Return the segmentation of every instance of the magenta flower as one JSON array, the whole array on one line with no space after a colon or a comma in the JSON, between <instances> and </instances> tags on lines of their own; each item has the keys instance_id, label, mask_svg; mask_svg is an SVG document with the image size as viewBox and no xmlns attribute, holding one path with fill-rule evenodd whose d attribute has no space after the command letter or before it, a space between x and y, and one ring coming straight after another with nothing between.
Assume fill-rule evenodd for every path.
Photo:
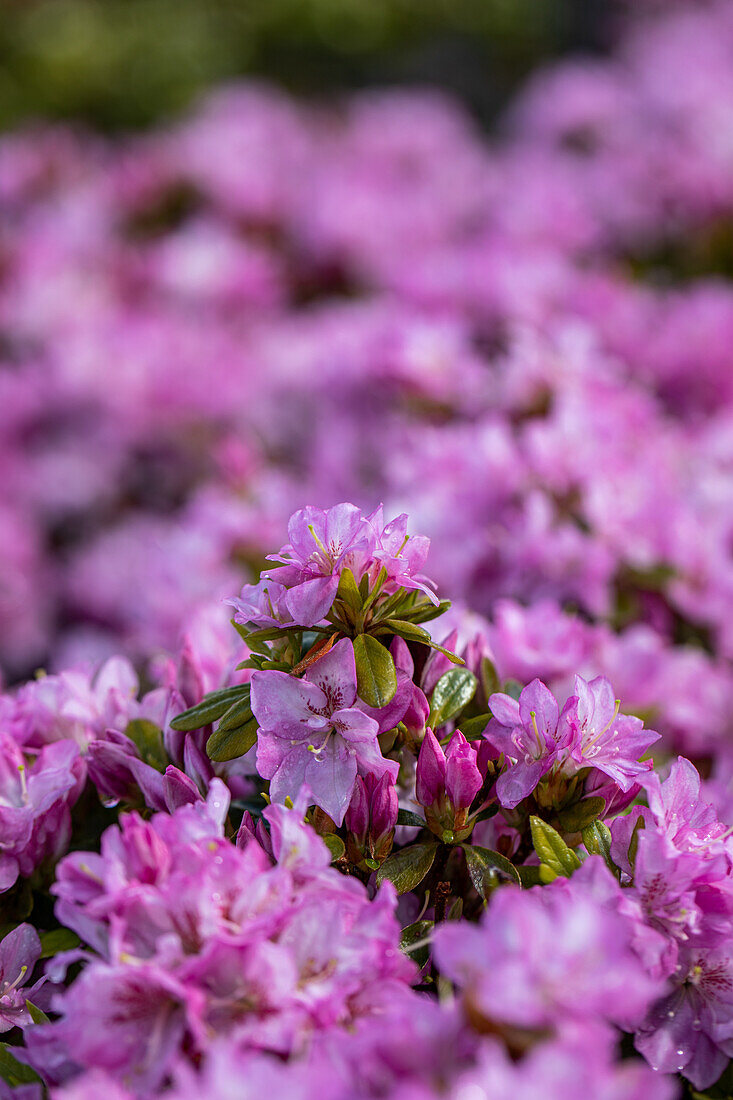
<instances>
[{"instance_id":1,"label":"magenta flower","mask_svg":"<svg viewBox=\"0 0 733 1100\"><path fill-rule=\"evenodd\" d=\"M690 1080L696 1089L705 1089L717 1080L733 1055L733 960L730 936L725 944L712 948L694 937L682 953L674 979L674 989L654 1005L636 1034L636 1047L656 1070L669 1073L680 1071Z\"/></svg>"},{"instance_id":2,"label":"magenta flower","mask_svg":"<svg viewBox=\"0 0 733 1100\"><path fill-rule=\"evenodd\" d=\"M492 717L484 735L499 753L503 753L508 766L497 781L497 796L502 805L511 810L534 790L541 779L558 759L558 735L559 708L554 696L540 680L535 679L521 692L519 702L504 693L491 694L489 701Z\"/></svg>"},{"instance_id":3,"label":"magenta flower","mask_svg":"<svg viewBox=\"0 0 733 1100\"><path fill-rule=\"evenodd\" d=\"M420 573L429 553L430 541L426 536L407 535L408 514L403 513L385 524L383 514L382 505L368 518L376 533L376 546L374 550L374 564L371 569L373 582L383 569L385 574L384 590L390 594L401 588L420 591L437 606L439 602L434 583Z\"/></svg>"},{"instance_id":4,"label":"magenta flower","mask_svg":"<svg viewBox=\"0 0 733 1100\"><path fill-rule=\"evenodd\" d=\"M277 606L287 608L294 622L302 626L311 626L321 621L330 609L336 594L341 569L350 567L359 581L372 554L374 539L371 525L354 504L342 503L326 511L308 506L291 516L288 527L289 543L268 560L284 563L280 567L267 571L266 578L284 586L289 592L283 597L278 596Z\"/></svg>"},{"instance_id":5,"label":"magenta flower","mask_svg":"<svg viewBox=\"0 0 733 1100\"><path fill-rule=\"evenodd\" d=\"M610 682L604 677L598 677L588 683L580 676L575 676L574 697L568 700L562 714L563 744L568 748L563 770L567 775L590 765L610 777L622 791L628 791L638 777L652 768L651 760L642 764L639 759L659 738L659 733L644 729L643 722L636 717L619 714L619 703L615 698Z\"/></svg>"},{"instance_id":6,"label":"magenta flower","mask_svg":"<svg viewBox=\"0 0 733 1100\"><path fill-rule=\"evenodd\" d=\"M243 625L250 625L256 629L261 629L294 625L293 617L288 606L288 589L277 581L263 578L256 585L250 584L243 586L239 597L226 600L225 602L235 608L234 620Z\"/></svg>"},{"instance_id":7,"label":"magenta flower","mask_svg":"<svg viewBox=\"0 0 733 1100\"><path fill-rule=\"evenodd\" d=\"M461 989L469 1010L489 1020L524 1028L572 1029L576 1023L607 1020L625 1028L638 1022L663 985L648 978L632 949L632 926L617 912L622 893L598 858L594 857L569 880L560 879L540 890L523 891L509 886L495 893L478 926L449 923L441 927L435 937L436 960L442 972Z\"/></svg>"},{"instance_id":8,"label":"magenta flower","mask_svg":"<svg viewBox=\"0 0 733 1100\"><path fill-rule=\"evenodd\" d=\"M44 859L59 857L68 842L71 826L69 805L79 791L79 753L75 743L68 740L52 743L43 749L29 766L15 741L6 734L0 734L0 891L9 889L20 875L28 876Z\"/></svg>"},{"instance_id":9,"label":"magenta flower","mask_svg":"<svg viewBox=\"0 0 733 1100\"><path fill-rule=\"evenodd\" d=\"M25 987L41 954L41 944L36 930L30 924L20 924L5 936L0 943L0 1032L7 1031L16 1026L25 1027L33 1022L25 1000L33 1000L36 991L43 982L43 978L30 989Z\"/></svg>"},{"instance_id":10,"label":"magenta flower","mask_svg":"<svg viewBox=\"0 0 733 1100\"><path fill-rule=\"evenodd\" d=\"M295 798L302 787L307 786L314 801L340 825L352 796L357 772L396 775L397 764L383 758L376 740L379 729L378 722L357 706L357 686L353 647L350 639L342 639L322 658L309 668L302 679L277 671L255 672L252 677L251 706L260 727L257 750L257 764L260 774L271 781L270 793L274 801L282 801L287 797Z\"/></svg>"}]
</instances>

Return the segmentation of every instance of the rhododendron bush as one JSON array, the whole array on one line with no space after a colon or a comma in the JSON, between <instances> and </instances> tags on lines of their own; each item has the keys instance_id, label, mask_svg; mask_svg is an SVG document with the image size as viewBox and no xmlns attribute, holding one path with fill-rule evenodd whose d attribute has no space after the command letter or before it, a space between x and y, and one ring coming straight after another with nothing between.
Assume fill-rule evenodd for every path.
<instances>
[{"instance_id":1,"label":"rhododendron bush","mask_svg":"<svg viewBox=\"0 0 733 1100\"><path fill-rule=\"evenodd\" d=\"M716 2L632 12L612 57L562 62L535 75L488 140L458 106L432 90L368 91L339 103L300 103L271 88L247 83L215 91L187 116L148 134L108 140L58 125L0 138L0 662L0 1098L294 1100L652 1100L733 1095L733 123L733 7Z\"/></svg>"}]
</instances>

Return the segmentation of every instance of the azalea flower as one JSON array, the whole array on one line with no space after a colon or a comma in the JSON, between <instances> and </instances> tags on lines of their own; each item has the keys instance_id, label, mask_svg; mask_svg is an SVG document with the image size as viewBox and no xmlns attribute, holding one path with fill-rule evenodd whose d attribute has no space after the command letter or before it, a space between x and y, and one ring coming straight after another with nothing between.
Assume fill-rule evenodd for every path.
<instances>
[{"instance_id":1,"label":"azalea flower","mask_svg":"<svg viewBox=\"0 0 733 1100\"><path fill-rule=\"evenodd\" d=\"M559 758L559 743L558 734L559 708L556 700L547 687L536 678L521 692L519 701L504 693L493 693L488 700L492 715L484 735L498 753L504 753L508 768L497 779L497 796L502 805L510 809L516 806L535 789L540 780Z\"/></svg>"},{"instance_id":2,"label":"azalea flower","mask_svg":"<svg viewBox=\"0 0 733 1100\"><path fill-rule=\"evenodd\" d=\"M302 787L308 786L314 801L340 825L352 796L357 773L397 774L397 764L383 758L376 740L379 729L378 722L357 705L357 685L353 646L349 639L341 639L328 653L309 668L302 679L277 671L255 672L252 677L251 707L260 727L257 749L257 767L261 775L271 781L270 794L277 801L295 797Z\"/></svg>"}]
</instances>

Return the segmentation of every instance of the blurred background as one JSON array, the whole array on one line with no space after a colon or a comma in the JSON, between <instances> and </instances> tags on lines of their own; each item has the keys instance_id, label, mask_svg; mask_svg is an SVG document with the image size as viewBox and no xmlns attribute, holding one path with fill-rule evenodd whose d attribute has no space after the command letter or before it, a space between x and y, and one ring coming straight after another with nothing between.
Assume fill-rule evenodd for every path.
<instances>
[{"instance_id":1,"label":"blurred background","mask_svg":"<svg viewBox=\"0 0 733 1100\"><path fill-rule=\"evenodd\" d=\"M411 530L432 539L426 571L454 604L451 623L462 639L487 638L501 677L541 678L561 693L574 673L610 676L627 712L641 713L673 746L700 761L723 747L733 773L733 3L724 0L345 0L5 0L0 17L0 675L9 686L46 669L42 697L74 714L104 690L100 663L118 653L132 660L145 685L172 683L176 661L215 688L239 645L226 604L286 540L287 519L298 507L350 500L369 513L381 500L387 517L409 512Z\"/></svg>"},{"instance_id":2,"label":"blurred background","mask_svg":"<svg viewBox=\"0 0 733 1100\"><path fill-rule=\"evenodd\" d=\"M457 93L484 123L490 122L531 68L569 51L604 51L610 46L622 12L619 4L602 0L4 0L0 6L0 127L14 126L33 117L79 119L105 130L146 126L186 109L194 97L213 84L241 75L271 79L295 92L319 95L374 84L430 83Z\"/></svg>"}]
</instances>

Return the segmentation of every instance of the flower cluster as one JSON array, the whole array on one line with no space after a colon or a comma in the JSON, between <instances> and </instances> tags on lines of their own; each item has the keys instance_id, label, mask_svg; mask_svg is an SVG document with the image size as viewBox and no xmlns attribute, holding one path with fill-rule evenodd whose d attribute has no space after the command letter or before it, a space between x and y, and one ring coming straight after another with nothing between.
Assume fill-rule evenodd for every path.
<instances>
[{"instance_id":1,"label":"flower cluster","mask_svg":"<svg viewBox=\"0 0 733 1100\"><path fill-rule=\"evenodd\" d=\"M52 813L54 848L42 851L35 833L19 836L16 864L32 896L48 891L56 901L50 963L35 974L41 949L35 931L21 922L0 945L7 958L6 1012L25 1040L12 1054L8 1079L73 1100L104 1090L121 1097L218 1095L233 1071L309 1099L325 1073L327 1097L460 1096L473 1087L501 1096L536 1087L552 1066L548 1095L562 1095L569 1072L595 1095L633 1099L643 1091L667 1100L680 1069L697 1088L711 1084L727 1065L733 1017L729 960L733 925L733 842L703 799L694 765L680 758L664 781L643 757L659 736L622 712L607 679L577 676L562 708L545 683L501 683L481 629L461 645L462 624L443 635L438 623L449 607L400 555L409 540L404 516L389 525L345 503L325 512L310 506L291 520L291 548L305 530L326 546L333 575L280 574L283 603L293 595L288 621L233 620L233 649L210 631L192 631L178 660L158 667L159 686L142 695L128 662L109 660L96 675L44 677L5 699L19 783L29 767L28 801L67 779L68 801L98 799L119 818L101 833L99 852L74 844L67 803L64 832ZM620 1033L627 1032L650 1065L616 1056ZM402 539L385 566L381 552L391 526ZM33 979L51 1019L19 990ZM337 517L347 518L348 538L333 533ZM313 568L326 570L317 542Z\"/></svg>"}]
</instances>

